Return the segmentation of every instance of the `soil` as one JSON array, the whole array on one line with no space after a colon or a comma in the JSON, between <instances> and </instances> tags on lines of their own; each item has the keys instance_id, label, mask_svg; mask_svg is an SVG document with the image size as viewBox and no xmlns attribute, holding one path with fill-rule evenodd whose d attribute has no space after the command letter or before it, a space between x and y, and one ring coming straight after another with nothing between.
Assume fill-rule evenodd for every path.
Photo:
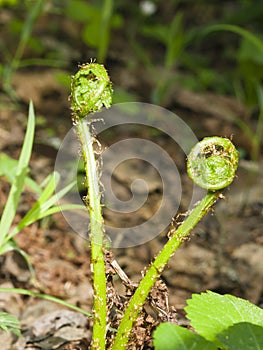
<instances>
[{"instance_id":1,"label":"soil","mask_svg":"<svg viewBox=\"0 0 263 350\"><path fill-rule=\"evenodd\" d=\"M224 199L220 199L213 211L202 220L172 258L151 294L143 312L137 322L129 349L152 349L151 332L159 322L169 321L188 326L183 309L192 293L199 293L208 289L222 294L228 293L245 298L263 308L263 153L258 160L241 159L235 181L224 193ZM88 240L75 233L67 223L62 214L58 213L25 229L16 236L17 245L28 254L36 276L32 276L24 259L17 253L11 252L1 256L0 287L16 287L56 296L88 311L92 311L92 277L90 269L90 253ZM30 174L39 184L53 170L58 147L71 126L71 121L68 100L68 90L56 80L57 69L40 67L33 70L25 69L15 72L13 76L13 88L19 100L15 103L2 90L1 95L0 136L0 150L17 160L23 142L28 102L33 99L38 120L33 153L30 165ZM0 344L5 344L3 350L42 349L86 349L91 338L92 320L51 301L10 293L0 293L0 309L18 317L21 323L23 337L19 339L8 333L0 333ZM250 139L236 126L236 119L240 118L253 128L254 120L248 118L250 111L234 98L213 93L196 93L176 86L172 89L162 105L180 116L192 129L198 138L211 135L233 136L233 143L248 154L251 149ZM108 256L108 287L112 294L111 303L121 312L147 265L152 261L167 239L168 230L149 242L135 247L115 249ZM105 210L106 223L118 225L118 220L125 220L128 225L136 225L153 214L162 195L155 174L149 173L140 161L119 167L114 179L115 189L120 197L128 196L131 179L127 176L136 168L136 176L141 174L148 181L150 190L148 203L136 216L116 217ZM192 185L185 172L185 156L179 155L171 140L163 135L152 135L147 129L125 131L119 136L118 129L100 141L103 147L128 137L138 136L150 139L168 151L176 161L183 183L183 196L179 210L182 215L186 212L192 189ZM125 66L112 58L107 64L114 85L134 90L147 103L150 97L145 95L150 89L152 82L150 74L139 67L131 78ZM35 199L34 194L25 188L15 220L19 221L32 205ZM0 186L1 210L6 202L10 186L5 178L1 178ZM130 285L126 286L111 265L114 258L128 277ZM174 223L178 225L184 216L177 216ZM44 126L40 123L44 117Z\"/></svg>"}]
</instances>

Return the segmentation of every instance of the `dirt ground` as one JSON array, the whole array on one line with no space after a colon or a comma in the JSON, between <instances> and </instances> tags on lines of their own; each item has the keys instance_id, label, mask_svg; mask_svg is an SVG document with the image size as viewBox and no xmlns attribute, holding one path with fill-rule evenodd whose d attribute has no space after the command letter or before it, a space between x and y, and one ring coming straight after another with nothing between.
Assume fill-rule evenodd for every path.
<instances>
[{"instance_id":1,"label":"dirt ground","mask_svg":"<svg viewBox=\"0 0 263 350\"><path fill-rule=\"evenodd\" d=\"M172 258L162 276L162 281L168 287L169 303L169 313L179 324L188 325L183 309L187 300L191 295L208 289L222 294L228 293L245 298L262 307L263 303L263 159L262 154L257 162L246 159L241 159L235 181L224 193L225 198L219 201L212 212L196 227L191 236L180 248ZM60 213L22 230L16 237L19 247L29 254L36 276L32 277L24 260L16 253L8 253L0 257L1 272L0 277L0 287L15 287L27 289L61 298L88 311L92 310L92 290L89 243L73 231ZM33 154L30 164L31 175L39 183L53 170L58 147L71 126L67 89L57 82L55 69L38 67L33 70L23 69L13 75L13 85L19 100L15 105L5 93L1 92L0 136L0 150L12 157L18 158L24 136L28 101L33 100L37 116L46 118L43 126L39 117ZM0 344L5 344L4 350L37 349L86 349L91 336L91 322L80 314L74 314L60 305L46 300L10 293L0 293L0 309L19 317L24 337L20 339L6 333L0 333ZM248 111L238 100L212 93L198 93L176 87L170 93L163 106L180 116L192 129L198 138L214 135L233 137L233 141L238 148L250 152L250 141L236 125L235 117L253 123L247 119ZM113 249L113 256L132 282L138 282L143 270L161 248L167 239L167 231L149 242L132 248ZM131 77L124 66L113 60L107 66L114 85L132 89L139 94L144 90L141 99L147 101L146 93L152 82L148 73L138 69L137 74ZM180 213L186 212L192 186L185 172L185 157L177 153L169 139L162 135L152 135L143 129L134 132L142 138L149 138L169 151L177 162L183 181L183 196L180 206ZM151 185L150 202L137 218L133 215L125 218L128 224L137 224L153 213L161 194L155 187L156 178L150 174L139 164L136 171L145 175ZM120 194L125 193L129 185L128 173L136 164L121 167L116 177L116 188ZM22 198L15 220L16 222L28 211L34 200L33 194L27 189ZM0 210L4 207L10 186L5 178L0 179ZM100 140L104 146L121 138L134 135L132 130L130 135L120 135L113 133ZM152 316L148 324L156 322L157 313L149 302L145 309L146 316ZM125 290L119 278L114 277L114 285L118 293L123 294ZM152 349L148 334L144 334L146 340L137 349ZM119 219L105 212L106 222L117 224ZM164 287L163 295L168 295Z\"/></svg>"}]
</instances>

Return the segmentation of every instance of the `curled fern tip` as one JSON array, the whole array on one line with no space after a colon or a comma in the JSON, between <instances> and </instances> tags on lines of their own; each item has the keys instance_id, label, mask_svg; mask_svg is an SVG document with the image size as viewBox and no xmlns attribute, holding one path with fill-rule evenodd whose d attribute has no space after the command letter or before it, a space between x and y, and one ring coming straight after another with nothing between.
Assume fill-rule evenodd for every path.
<instances>
[{"instance_id":1,"label":"curled fern tip","mask_svg":"<svg viewBox=\"0 0 263 350\"><path fill-rule=\"evenodd\" d=\"M187 165L188 176L199 186L210 191L215 191L220 190L228 186L234 180L239 158L238 153L234 145L229 139L220 137L207 137L195 145L188 156Z\"/></svg>"},{"instance_id":2,"label":"curled fern tip","mask_svg":"<svg viewBox=\"0 0 263 350\"><path fill-rule=\"evenodd\" d=\"M90 63L81 65L79 71L72 77L71 86L71 107L74 117L82 118L91 113L98 111L104 107L109 108L112 103L112 86L107 72L103 65L95 63Z\"/></svg>"}]
</instances>

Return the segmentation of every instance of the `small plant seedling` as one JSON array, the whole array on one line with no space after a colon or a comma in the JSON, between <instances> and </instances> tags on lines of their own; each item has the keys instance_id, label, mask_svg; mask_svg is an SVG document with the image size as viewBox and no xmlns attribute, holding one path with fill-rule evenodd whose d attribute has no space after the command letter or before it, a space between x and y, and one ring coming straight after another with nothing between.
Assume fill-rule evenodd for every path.
<instances>
[{"instance_id":1,"label":"small plant seedling","mask_svg":"<svg viewBox=\"0 0 263 350\"><path fill-rule=\"evenodd\" d=\"M56 184L59 180L59 176L57 173L51 174L45 179L41 185L38 185L33 179L28 176L29 164L33 145L35 126L35 116L32 102L30 102L27 127L26 133L19 160L15 160L2 153L0 155L0 176L4 176L10 182L11 186L7 201L3 210L0 222L0 254L4 254L11 251L17 251L26 261L33 277L34 273L28 256L23 250L19 248L14 238L22 229L43 218L58 212L64 207L64 210L81 209L82 206L73 204L65 205L56 205L56 202L66 194L73 187L74 183L70 184L66 187L60 190L58 193L54 194ZM16 225L12 226L23 191L25 186L31 189L38 197L38 198L31 208L25 215ZM4 313L0 313L0 328L6 331L10 330L18 335L18 322L14 316ZM15 292L23 294L35 295L29 291L12 288L0 288L0 292ZM40 297L59 302L59 299L43 295L37 295ZM62 304L66 305L62 300Z\"/></svg>"},{"instance_id":2,"label":"small plant seedling","mask_svg":"<svg viewBox=\"0 0 263 350\"><path fill-rule=\"evenodd\" d=\"M190 349L201 350L214 350L218 349L229 350L258 350L262 349L263 339L263 310L246 300L230 295L220 295L209 290L208 292L199 294L193 294L191 299L187 300L187 306L185 307L186 317L190 320L190 324L197 333L171 323L164 323L160 325L154 333L154 345L156 350L186 350Z\"/></svg>"},{"instance_id":3,"label":"small plant seedling","mask_svg":"<svg viewBox=\"0 0 263 350\"><path fill-rule=\"evenodd\" d=\"M0 329L6 332L10 331L16 335L19 336L21 336L21 332L20 330L19 323L18 319L14 316L4 312L0 312Z\"/></svg>"},{"instance_id":4,"label":"small plant seedling","mask_svg":"<svg viewBox=\"0 0 263 350\"><path fill-rule=\"evenodd\" d=\"M56 205L57 200L65 195L73 187L73 183L64 188L58 193L55 196L54 192L56 184L59 180L59 175L56 173L49 175L40 186L32 179L28 175L28 168L33 145L35 126L35 116L32 102L30 102L27 127L26 133L19 160L17 161L10 158L4 154L0 154L1 165L0 168L0 175L4 175L11 183L11 189L0 220L0 254L16 249L22 253L16 245L14 238L16 234L29 225L47 216L61 211L61 206ZM20 221L20 222L13 227L11 227L25 185L29 186L38 196L38 199L32 207ZM72 209L81 209L81 206L77 205L67 205L63 206L65 210Z\"/></svg>"},{"instance_id":5,"label":"small plant seedling","mask_svg":"<svg viewBox=\"0 0 263 350\"><path fill-rule=\"evenodd\" d=\"M94 63L81 65L76 75L72 77L71 100L72 117L81 145L86 175L87 198L86 204L90 217L91 260L93 275L94 297L94 322L91 349L105 349L106 345L107 317L108 312L106 300L106 278L104 258L104 235L103 220L101 208L101 196L99 186L99 174L93 147L95 138L90 129L90 121L83 116L99 111L103 107L109 108L112 100L112 89L110 80L104 66ZM145 274L131 298L120 323L112 345L112 350L125 350L127 346L133 325L137 318L150 291L162 273L170 258L197 224L207 213L221 195L222 190L233 181L238 162L238 153L230 140L218 137L206 138L195 146L189 155L187 167L190 177L198 184L207 189L207 194L196 206L178 229L170 233L170 237L168 241L147 269Z\"/></svg>"}]
</instances>

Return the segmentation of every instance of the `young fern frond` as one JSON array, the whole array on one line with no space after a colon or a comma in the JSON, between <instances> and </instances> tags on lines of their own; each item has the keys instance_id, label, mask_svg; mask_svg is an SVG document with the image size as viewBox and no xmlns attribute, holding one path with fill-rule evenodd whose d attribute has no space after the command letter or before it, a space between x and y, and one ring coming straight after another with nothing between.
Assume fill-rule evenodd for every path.
<instances>
[{"instance_id":1,"label":"young fern frond","mask_svg":"<svg viewBox=\"0 0 263 350\"><path fill-rule=\"evenodd\" d=\"M92 349L105 349L106 336L107 307L106 302L106 278L103 249L104 235L103 219L101 208L101 196L99 182L99 174L93 147L94 138L90 130L90 126L84 117L91 113L99 111L104 107L109 108L112 102L112 89L109 77L104 67L95 63L81 65L76 75L72 77L71 94L71 98L72 120L75 125L81 146L86 175L87 200L86 204L90 219L91 262L93 271L94 303L94 321L92 341Z\"/></svg>"},{"instance_id":2,"label":"young fern frond","mask_svg":"<svg viewBox=\"0 0 263 350\"><path fill-rule=\"evenodd\" d=\"M234 179L238 163L238 153L231 141L229 139L220 137L206 137L193 148L188 157L187 166L188 173L191 179L199 186L210 191L220 190L229 185Z\"/></svg>"},{"instance_id":3,"label":"young fern frond","mask_svg":"<svg viewBox=\"0 0 263 350\"><path fill-rule=\"evenodd\" d=\"M90 220L91 261L93 273L94 299L94 322L91 348L103 350L106 345L106 328L107 316L106 293L106 278L103 247L104 239L104 231L101 204L101 195L99 186L100 180L93 145L94 139L90 130L90 123L84 118L87 114L97 112L104 107L109 108L112 102L112 87L107 73L103 66L95 63L80 66L80 70L72 79L71 107L72 111L72 120L75 125L81 145L86 175L87 199L86 205L89 212ZM190 213L189 215L176 231L172 232L168 241L149 267L145 275L140 282L126 309L123 317L119 325L117 333L112 345L112 350L126 350L133 324L136 320L151 289L163 271L171 257L196 225L206 214L220 196L222 190L233 181L238 162L238 153L230 140L218 137L206 138L195 146L188 157L187 164L188 173L192 180L202 187L208 190L206 195Z\"/></svg>"},{"instance_id":4,"label":"young fern frond","mask_svg":"<svg viewBox=\"0 0 263 350\"><path fill-rule=\"evenodd\" d=\"M187 165L188 173L192 180L208 190L206 195L191 212L189 215L176 231L172 233L169 240L153 261L132 297L128 305L120 325L113 345L112 350L124 350L126 348L133 325L136 320L151 289L163 271L171 257L196 225L208 212L212 207L215 202L220 196L222 190L233 181L238 162L238 154L234 146L230 140L218 137L209 137L198 143L192 150L189 156ZM231 179L228 178L231 174Z\"/></svg>"}]
</instances>

